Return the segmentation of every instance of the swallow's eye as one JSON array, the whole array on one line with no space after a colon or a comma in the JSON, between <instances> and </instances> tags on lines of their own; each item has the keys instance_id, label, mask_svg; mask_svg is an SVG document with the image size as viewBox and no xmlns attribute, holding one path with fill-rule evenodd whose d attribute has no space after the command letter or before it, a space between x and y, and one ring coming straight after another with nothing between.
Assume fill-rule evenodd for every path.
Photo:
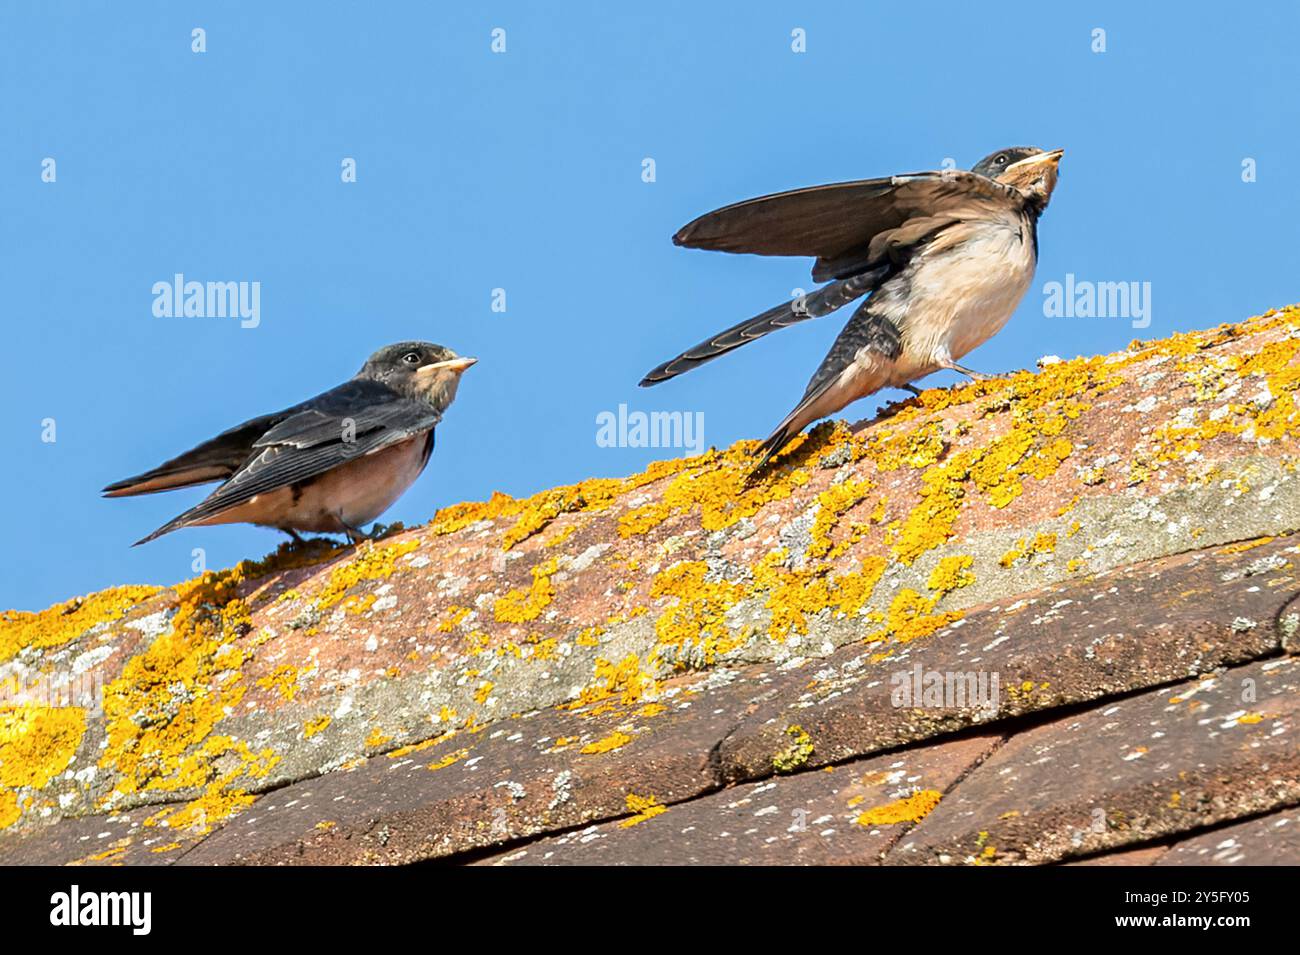
<instances>
[{"instance_id":1,"label":"swallow's eye","mask_svg":"<svg viewBox=\"0 0 1300 955\"><path fill-rule=\"evenodd\" d=\"M416 352L411 352L403 356L403 361L408 364L418 364L421 360L420 354Z\"/></svg>"},{"instance_id":2,"label":"swallow's eye","mask_svg":"<svg viewBox=\"0 0 1300 955\"><path fill-rule=\"evenodd\" d=\"M1007 156L1004 154L997 156L994 161L996 165L1005 165L1007 161Z\"/></svg>"}]
</instances>

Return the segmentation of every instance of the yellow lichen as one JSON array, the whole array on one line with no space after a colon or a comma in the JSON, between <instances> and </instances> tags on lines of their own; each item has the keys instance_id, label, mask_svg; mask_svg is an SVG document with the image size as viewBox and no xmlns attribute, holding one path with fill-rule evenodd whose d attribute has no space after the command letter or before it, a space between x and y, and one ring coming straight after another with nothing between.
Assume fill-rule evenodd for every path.
<instances>
[{"instance_id":1,"label":"yellow lichen","mask_svg":"<svg viewBox=\"0 0 1300 955\"><path fill-rule=\"evenodd\" d=\"M12 825L21 817L21 811L18 801L17 794L8 790L0 789L0 829L4 829Z\"/></svg>"},{"instance_id":2,"label":"yellow lichen","mask_svg":"<svg viewBox=\"0 0 1300 955\"><path fill-rule=\"evenodd\" d=\"M469 748L461 748L427 765L427 770L434 771L445 768L465 758L469 753Z\"/></svg>"},{"instance_id":3,"label":"yellow lichen","mask_svg":"<svg viewBox=\"0 0 1300 955\"><path fill-rule=\"evenodd\" d=\"M933 613L941 594L928 598L909 588L902 588L892 601L886 615L883 628L867 636L865 641L872 642L891 637L900 644L929 636L964 616L960 611Z\"/></svg>"},{"instance_id":4,"label":"yellow lichen","mask_svg":"<svg viewBox=\"0 0 1300 955\"><path fill-rule=\"evenodd\" d=\"M49 707L30 704L0 708L0 786L16 789L22 787L42 788L56 775L66 768L74 756L86 729L86 711L78 707Z\"/></svg>"},{"instance_id":5,"label":"yellow lichen","mask_svg":"<svg viewBox=\"0 0 1300 955\"><path fill-rule=\"evenodd\" d=\"M363 545L360 554L348 563L333 570L328 581L316 598L315 604L318 609L327 609L344 600L351 588L361 582L386 579L394 572L398 559L418 549L421 542L415 538L403 542L380 546L370 541ZM349 599L349 603L359 602L360 598L354 596Z\"/></svg>"},{"instance_id":6,"label":"yellow lichen","mask_svg":"<svg viewBox=\"0 0 1300 955\"><path fill-rule=\"evenodd\" d=\"M558 558L552 558L532 568L532 584L527 590L513 589L495 602L493 610L497 622L522 623L536 619L551 602L556 594L550 578L556 571L558 564Z\"/></svg>"},{"instance_id":7,"label":"yellow lichen","mask_svg":"<svg viewBox=\"0 0 1300 955\"><path fill-rule=\"evenodd\" d=\"M543 542L544 547L556 547L562 544L570 538L578 529L577 523L570 523L569 525L556 532Z\"/></svg>"},{"instance_id":8,"label":"yellow lichen","mask_svg":"<svg viewBox=\"0 0 1300 955\"><path fill-rule=\"evenodd\" d=\"M656 462L643 473L624 480L592 479L573 485L549 489L526 499L519 500L496 491L487 502L466 502L440 510L430 524L431 532L437 535L450 534L479 522L515 518L515 523L502 535L502 550L508 550L544 529L561 514L579 512L596 512L608 508L623 494L675 473L691 464L693 458L672 461Z\"/></svg>"},{"instance_id":9,"label":"yellow lichen","mask_svg":"<svg viewBox=\"0 0 1300 955\"><path fill-rule=\"evenodd\" d=\"M397 748L391 751L386 754L389 758L394 759L401 758L412 753L421 751L434 746L451 737L452 733L447 733L431 738L418 743Z\"/></svg>"},{"instance_id":10,"label":"yellow lichen","mask_svg":"<svg viewBox=\"0 0 1300 955\"><path fill-rule=\"evenodd\" d=\"M986 493L989 504L996 508L1003 508L1022 493L1022 487L1017 466L1033 446L1034 432L1026 426L1016 426L1007 435L992 442L979 456L970 469L970 477L974 484Z\"/></svg>"},{"instance_id":11,"label":"yellow lichen","mask_svg":"<svg viewBox=\"0 0 1300 955\"><path fill-rule=\"evenodd\" d=\"M1292 307L1240 325L1134 345L1128 355L1055 362L1041 371L925 393L855 437L842 425L824 424L797 438L760 474L753 474L755 442L661 463L624 480L596 479L518 499L502 495L440 511L425 536L471 527L509 551L569 515L615 509L619 537L643 535L671 520L673 535L656 548L637 541L613 562L625 575L609 582L589 621L611 613L624 620L648 611L641 565L658 564L649 585L658 647L644 659L598 660L593 683L577 694L589 704L611 708L655 698L661 654L679 666L709 665L755 636L754 627L726 623L742 600L764 605L768 640L806 633L819 618L860 617L880 628L872 637L906 641L929 635L959 616L938 610L940 599L971 582L970 564L959 556L943 558L929 575L929 597L904 589L894 594L885 613L869 603L889 557L908 566L970 527L1025 526L1074 493L1058 517L1095 492L1079 486L1111 481L1219 482L1244 494L1264 475L1223 473L1209 451L1300 437L1300 311ZM311 579L280 595L260 597L252 578L275 569L312 564L340 553L290 548L266 561L203 577L177 588L172 629L136 655L104 693L107 744L99 758L118 794L182 790L200 793L193 814L209 815L199 802L241 804L249 784L278 757L213 731L234 711L249 711L243 668L273 633L251 633L252 610L259 599L301 600ZM0 662L27 647L57 646L122 615L157 592L151 588L120 588L37 613L0 616ZM1129 447L1108 448L1101 411L1076 435L1073 424L1105 391L1126 384L1124 403L1153 389L1133 379L1158 360L1178 400L1160 402L1178 413L1163 424L1148 410ZM360 583L388 576L421 542L413 538L402 544L370 544L329 574L314 600L319 610L338 605L352 613L373 610L376 593L351 593ZM426 662L441 668L464 650L545 661L567 650L575 622L558 634L502 632L475 620L480 629L437 650ZM542 618L557 597L551 578L558 561L535 566L532 585L499 599L489 620L513 625ZM751 518L757 533L728 538L724 565L691 560L669 565L675 551L698 557L701 535ZM770 534L816 501L810 544L802 555L771 550ZM1019 540L1002 563L1020 566L1053 553L1058 537L1046 532ZM262 668L258 685L288 701L301 682L290 667ZM448 607L423 633L468 629L469 607ZM1116 463L1059 471L1077 447ZM571 516L563 530L541 540L548 548L562 544L589 519ZM891 513L883 495L867 504L873 479L890 470ZM0 816L13 815L28 795L0 789ZM599 646L601 626L581 630L576 645ZM1277 342L1244 339L1277 328ZM1059 530L1070 539L1081 530L1076 520ZM1295 456L1282 453L1282 467L1295 471ZM1087 570L1077 557L1065 565L1068 572ZM1034 488L1057 474L1049 493ZM427 660L423 647L410 662ZM839 466L835 483L825 471Z\"/></svg>"},{"instance_id":12,"label":"yellow lichen","mask_svg":"<svg viewBox=\"0 0 1300 955\"><path fill-rule=\"evenodd\" d=\"M816 750L810 735L800 725L789 725L784 732L790 740L789 744L773 755L772 762L774 770L779 773L791 773L806 763Z\"/></svg>"},{"instance_id":13,"label":"yellow lichen","mask_svg":"<svg viewBox=\"0 0 1300 955\"><path fill-rule=\"evenodd\" d=\"M999 559L1000 565L1009 569L1024 559L1036 555L1044 555L1054 553L1058 538L1055 533L1039 533L1031 540L1022 538L1017 541L1015 547L1003 554Z\"/></svg>"},{"instance_id":14,"label":"yellow lichen","mask_svg":"<svg viewBox=\"0 0 1300 955\"><path fill-rule=\"evenodd\" d=\"M327 715L320 715L307 721L303 725L303 735L304 739L309 739L325 730L332 723L332 718Z\"/></svg>"},{"instance_id":15,"label":"yellow lichen","mask_svg":"<svg viewBox=\"0 0 1300 955\"><path fill-rule=\"evenodd\" d=\"M1073 445L1070 441L1063 438L1058 438L1045 445L1028 458L1023 469L1038 480L1043 481L1055 474L1061 464L1073 451Z\"/></svg>"},{"instance_id":16,"label":"yellow lichen","mask_svg":"<svg viewBox=\"0 0 1300 955\"><path fill-rule=\"evenodd\" d=\"M623 538L644 534L661 524L672 512L673 508L670 504L663 502L654 502L631 511L619 518L618 525L618 534Z\"/></svg>"},{"instance_id":17,"label":"yellow lichen","mask_svg":"<svg viewBox=\"0 0 1300 955\"><path fill-rule=\"evenodd\" d=\"M1220 549L1218 553L1226 555L1237 554L1271 543L1275 538L1268 536L1228 545Z\"/></svg>"},{"instance_id":18,"label":"yellow lichen","mask_svg":"<svg viewBox=\"0 0 1300 955\"><path fill-rule=\"evenodd\" d=\"M22 788L41 789L72 762L86 730L86 711L78 707L49 707L31 704L0 707L0 830L14 824L22 812L15 790Z\"/></svg>"},{"instance_id":19,"label":"yellow lichen","mask_svg":"<svg viewBox=\"0 0 1300 955\"><path fill-rule=\"evenodd\" d=\"M166 825L173 829L185 829L197 835L206 834L218 825L256 801L257 797L231 785L237 773L220 776L206 787L202 796L184 806L166 818Z\"/></svg>"},{"instance_id":20,"label":"yellow lichen","mask_svg":"<svg viewBox=\"0 0 1300 955\"><path fill-rule=\"evenodd\" d=\"M893 536L892 553L899 562L909 566L922 554L946 542L952 533L965 495L964 484L969 472L972 455L968 453L956 453L944 462L934 465L922 475L922 485L919 491L920 501L903 521Z\"/></svg>"},{"instance_id":21,"label":"yellow lichen","mask_svg":"<svg viewBox=\"0 0 1300 955\"><path fill-rule=\"evenodd\" d=\"M245 690L240 671L249 654L237 642L251 629L250 609L238 593L246 577L265 572L270 562L244 562L229 570L209 573L176 588L179 605L168 632L157 638L147 649L127 662L119 678L105 687L102 696L108 742L98 764L119 774L115 789L121 795L149 790L175 790L205 787L218 775L212 760L238 749L238 743L225 737L209 739L212 729L242 700Z\"/></svg>"},{"instance_id":22,"label":"yellow lichen","mask_svg":"<svg viewBox=\"0 0 1300 955\"><path fill-rule=\"evenodd\" d=\"M623 747L632 741L632 737L621 731L616 731L601 739L588 744L582 747L580 752L584 754L600 754L610 752Z\"/></svg>"},{"instance_id":23,"label":"yellow lichen","mask_svg":"<svg viewBox=\"0 0 1300 955\"><path fill-rule=\"evenodd\" d=\"M935 790L921 790L914 794L866 811L860 814L855 820L858 825L870 827L918 822L931 812L940 802L942 794Z\"/></svg>"},{"instance_id":24,"label":"yellow lichen","mask_svg":"<svg viewBox=\"0 0 1300 955\"><path fill-rule=\"evenodd\" d=\"M742 585L725 581L707 581L708 567L704 562L682 562L659 572L654 578L651 588L651 598L676 597L678 602L667 609L656 621L656 636L660 644L671 645L681 650L696 649L707 663L712 663L718 655L728 652L741 644L744 638L732 635L724 619L727 611L744 595L746 588Z\"/></svg>"},{"instance_id":25,"label":"yellow lichen","mask_svg":"<svg viewBox=\"0 0 1300 955\"><path fill-rule=\"evenodd\" d=\"M753 589L758 592L767 591L766 608L772 613L768 633L773 640L784 641L791 633L804 634L808 632L808 618L827 610L840 617L855 617L870 597L885 567L884 558L868 558L863 561L861 571L840 575L831 574L830 565L824 564L801 570L789 570L783 565L788 556L784 548L770 553L755 565Z\"/></svg>"},{"instance_id":26,"label":"yellow lichen","mask_svg":"<svg viewBox=\"0 0 1300 955\"><path fill-rule=\"evenodd\" d=\"M299 681L301 674L299 668L289 665L280 665L271 674L256 681L256 685L262 688L278 692L282 699L291 702L299 691Z\"/></svg>"},{"instance_id":27,"label":"yellow lichen","mask_svg":"<svg viewBox=\"0 0 1300 955\"><path fill-rule=\"evenodd\" d=\"M26 648L45 648L62 645L80 636L92 627L118 620L138 604L158 593L161 588L149 586L120 586L69 600L37 613L12 610L0 613L0 663L9 660Z\"/></svg>"},{"instance_id":28,"label":"yellow lichen","mask_svg":"<svg viewBox=\"0 0 1300 955\"><path fill-rule=\"evenodd\" d=\"M807 556L814 557L836 556L843 548L836 548L830 535L843 515L865 498L873 486L870 481L849 479L833 485L816 497L819 507L811 534L811 541L807 549Z\"/></svg>"},{"instance_id":29,"label":"yellow lichen","mask_svg":"<svg viewBox=\"0 0 1300 955\"><path fill-rule=\"evenodd\" d=\"M651 674L643 670L640 658L635 654L627 654L618 665L598 656L594 665L594 681L584 688L572 703L564 704L563 708L576 708L616 697L626 706L640 701L646 694L655 695L658 690L658 682ZM653 661L651 667L658 661Z\"/></svg>"},{"instance_id":30,"label":"yellow lichen","mask_svg":"<svg viewBox=\"0 0 1300 955\"><path fill-rule=\"evenodd\" d=\"M666 812L668 807L660 805L654 796L640 796L629 792L625 798L626 806L634 815L620 822L620 827L629 828Z\"/></svg>"},{"instance_id":31,"label":"yellow lichen","mask_svg":"<svg viewBox=\"0 0 1300 955\"><path fill-rule=\"evenodd\" d=\"M471 611L469 607L451 605L446 608L442 617L436 626L436 632L446 633L450 632L456 627L468 616Z\"/></svg>"},{"instance_id":32,"label":"yellow lichen","mask_svg":"<svg viewBox=\"0 0 1300 955\"><path fill-rule=\"evenodd\" d=\"M975 559L968 555L955 555L942 558L930 574L927 584L928 589L945 593L971 585L975 582L975 575L969 571Z\"/></svg>"}]
</instances>

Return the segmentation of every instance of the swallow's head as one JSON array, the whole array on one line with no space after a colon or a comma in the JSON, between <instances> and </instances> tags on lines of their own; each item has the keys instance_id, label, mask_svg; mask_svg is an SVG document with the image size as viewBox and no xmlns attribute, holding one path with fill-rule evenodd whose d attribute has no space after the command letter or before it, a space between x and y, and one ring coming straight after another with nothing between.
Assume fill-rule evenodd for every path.
<instances>
[{"instance_id":1,"label":"swallow's head","mask_svg":"<svg viewBox=\"0 0 1300 955\"><path fill-rule=\"evenodd\" d=\"M426 401L441 411L446 409L454 400L460 378L464 371L477 362L477 358L461 357L445 346L419 341L406 341L387 346L374 353L366 362L357 376L382 382L397 392L407 397Z\"/></svg>"},{"instance_id":2,"label":"swallow's head","mask_svg":"<svg viewBox=\"0 0 1300 955\"><path fill-rule=\"evenodd\" d=\"M1005 148L991 154L978 162L971 171L1016 188L1038 200L1042 205L1046 205L1056 185L1059 162L1064 153L1063 149L1045 151L1035 147L1022 147Z\"/></svg>"}]
</instances>

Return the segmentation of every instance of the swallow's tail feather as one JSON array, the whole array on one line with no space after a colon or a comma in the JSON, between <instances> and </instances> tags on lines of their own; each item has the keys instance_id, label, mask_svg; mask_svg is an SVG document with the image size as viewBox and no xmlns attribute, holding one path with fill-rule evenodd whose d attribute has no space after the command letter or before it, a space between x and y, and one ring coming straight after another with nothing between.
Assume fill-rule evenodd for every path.
<instances>
[{"instance_id":1,"label":"swallow's tail feather","mask_svg":"<svg viewBox=\"0 0 1300 955\"><path fill-rule=\"evenodd\" d=\"M225 522L217 517L222 513L220 509L214 511L211 505L212 500L220 490L219 488L202 501L167 522L143 538L135 542L132 546L140 546L174 531L191 526Z\"/></svg>"},{"instance_id":2,"label":"swallow's tail feather","mask_svg":"<svg viewBox=\"0 0 1300 955\"><path fill-rule=\"evenodd\" d=\"M757 449L762 455L752 474L759 474L775 456L808 425L833 412L839 408L829 409L823 412L816 409L822 394L806 396L781 422Z\"/></svg>"},{"instance_id":3,"label":"swallow's tail feather","mask_svg":"<svg viewBox=\"0 0 1300 955\"><path fill-rule=\"evenodd\" d=\"M232 472L228 469L214 465L175 467L165 465L142 474L113 483L105 487L102 492L105 497L124 497L182 488L228 478Z\"/></svg>"},{"instance_id":4,"label":"swallow's tail feather","mask_svg":"<svg viewBox=\"0 0 1300 955\"><path fill-rule=\"evenodd\" d=\"M810 319L824 316L869 293L887 274L888 268L882 267L839 280L834 281L801 298L783 303L711 337L652 370L641 380L640 385L646 387L668 380L781 328Z\"/></svg>"},{"instance_id":5,"label":"swallow's tail feather","mask_svg":"<svg viewBox=\"0 0 1300 955\"><path fill-rule=\"evenodd\" d=\"M188 520L189 512L178 516L155 530L145 537L135 542L132 546L139 546L152 541L166 534L179 529L188 525Z\"/></svg>"},{"instance_id":6,"label":"swallow's tail feather","mask_svg":"<svg viewBox=\"0 0 1300 955\"><path fill-rule=\"evenodd\" d=\"M277 414L258 417L239 425L144 473L109 484L101 492L107 497L120 497L159 492L227 479L233 475L252 453L254 442L272 427L287 417L287 411Z\"/></svg>"},{"instance_id":7,"label":"swallow's tail feather","mask_svg":"<svg viewBox=\"0 0 1300 955\"><path fill-rule=\"evenodd\" d=\"M873 351L867 351L856 361L845 366L836 374L826 375L820 370L811 381L803 399L777 426L759 447L762 457L751 474L756 475L792 440L808 425L836 413L854 401L867 396L889 385L892 359Z\"/></svg>"}]
</instances>

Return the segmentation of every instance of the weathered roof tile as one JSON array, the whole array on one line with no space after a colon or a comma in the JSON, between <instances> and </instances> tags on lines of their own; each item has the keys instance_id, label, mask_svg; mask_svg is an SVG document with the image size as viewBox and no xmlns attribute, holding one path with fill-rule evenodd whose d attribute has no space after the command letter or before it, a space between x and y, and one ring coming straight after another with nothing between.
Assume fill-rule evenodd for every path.
<instances>
[{"instance_id":1,"label":"weathered roof tile","mask_svg":"<svg viewBox=\"0 0 1300 955\"><path fill-rule=\"evenodd\" d=\"M1300 704L1300 659L1281 657L1237 667L1194 681L1113 701L1018 733L966 779L886 858L888 863L1044 863L1163 837L1300 802L1300 748L1296 735Z\"/></svg>"},{"instance_id":2,"label":"weathered roof tile","mask_svg":"<svg viewBox=\"0 0 1300 955\"><path fill-rule=\"evenodd\" d=\"M644 808L641 814L530 843L489 858L484 864L603 864L733 865L742 864L873 864L907 828L937 805L945 791L989 753L1002 737L978 735L847 763L827 770L804 772L740 786L674 806Z\"/></svg>"},{"instance_id":3,"label":"weathered roof tile","mask_svg":"<svg viewBox=\"0 0 1300 955\"><path fill-rule=\"evenodd\" d=\"M808 765L816 766L906 744L968 726L1102 698L1165 683L1277 652L1282 639L1276 620L1300 585L1300 559L1295 554L1300 536L1274 539L1246 552L1225 547L1174 556L1020 596L1000 607L969 610L960 623L922 641L845 647L829 657L776 677L770 697L743 719L722 745L719 761L729 781L765 776L789 724L798 723L816 743ZM1267 565L1267 573L1246 573Z\"/></svg>"},{"instance_id":4,"label":"weathered roof tile","mask_svg":"<svg viewBox=\"0 0 1300 955\"><path fill-rule=\"evenodd\" d=\"M748 481L753 442L653 465L641 474L444 507L429 524L356 547L293 548L167 588L120 587L39 612L0 615L0 858L15 861L276 861L397 862L488 854L589 825L653 833L667 818L700 817L700 857L814 858L805 842L708 838L736 784L776 785L816 806L838 797L835 774L860 763L955 751L983 733L1009 740L987 763L945 790L941 803L888 859L1097 860L1130 846L1179 860L1198 829L1281 806L1300 775L1280 746L1289 740L1289 690L1267 697L1282 721L1269 732L1245 718L1218 733L1160 711L1154 759L1115 751L1141 728L1140 709L1182 680L1226 667L1275 689L1300 645L1300 404L1300 307L976 384L931 390L854 429L824 424L798 439L758 481ZM879 844L858 834L823 846L825 860L868 857ZM110 847L82 855L108 813L123 819ZM1103 833L1070 834L1090 808L1103 809ZM1007 788L988 782L995 763L1019 781ZM1232 712L1207 684L1196 700ZM619 835L599 844L627 848L648 837ZM1048 762L1013 761L1040 744Z\"/></svg>"}]
</instances>

